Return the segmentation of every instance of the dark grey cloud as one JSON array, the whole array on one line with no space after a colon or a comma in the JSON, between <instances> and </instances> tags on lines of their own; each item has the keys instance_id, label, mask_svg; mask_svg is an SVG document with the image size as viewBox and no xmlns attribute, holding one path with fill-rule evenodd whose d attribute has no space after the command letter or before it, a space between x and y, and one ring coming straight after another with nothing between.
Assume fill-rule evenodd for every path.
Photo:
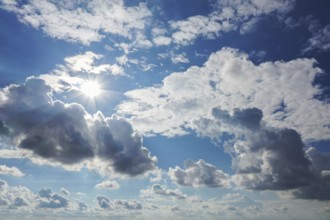
<instances>
[{"instance_id":1,"label":"dark grey cloud","mask_svg":"<svg viewBox=\"0 0 330 220\"><path fill-rule=\"evenodd\" d=\"M201 187L205 186L208 187L222 187L227 185L228 181L229 175L218 169L214 166L205 162L204 160L200 160L196 162L187 159L184 163L184 169L177 166L174 168L170 168L168 173L171 179L176 183L180 185L186 186Z\"/></svg>"},{"instance_id":2,"label":"dark grey cloud","mask_svg":"<svg viewBox=\"0 0 330 220\"><path fill-rule=\"evenodd\" d=\"M8 135L9 134L9 130L8 129L0 119L0 135Z\"/></svg>"},{"instance_id":3,"label":"dark grey cloud","mask_svg":"<svg viewBox=\"0 0 330 220\"><path fill-rule=\"evenodd\" d=\"M236 173L237 183L251 189L264 190L286 190L308 185L315 179L315 175L313 172L311 162L306 156L304 149L304 145L299 134L295 131L291 129L268 129L264 128L256 133L250 134L245 136L246 140L237 142L234 146L235 150L233 161L233 168Z\"/></svg>"},{"instance_id":4,"label":"dark grey cloud","mask_svg":"<svg viewBox=\"0 0 330 220\"><path fill-rule=\"evenodd\" d=\"M288 192L289 196L299 199L323 200L330 200L330 153L320 152L315 148L311 147L307 149L306 153L312 162L314 169L314 171L317 177L310 185L293 190Z\"/></svg>"},{"instance_id":5,"label":"dark grey cloud","mask_svg":"<svg viewBox=\"0 0 330 220\"><path fill-rule=\"evenodd\" d=\"M57 100L53 100L51 88L45 84L43 80L31 77L22 85L11 85L0 91L0 130L1 134L7 134L12 144L20 148L32 151L34 154L52 161L56 161L65 164L76 164L95 157L101 158L105 162L116 172L132 176L136 176L154 168L157 161L155 157L151 157L149 151L143 146L141 136L135 133L130 123L123 119L113 116L109 118L104 117L100 112L93 116L88 114L81 105L74 103L64 103Z\"/></svg>"},{"instance_id":6,"label":"dark grey cloud","mask_svg":"<svg viewBox=\"0 0 330 220\"><path fill-rule=\"evenodd\" d=\"M300 136L295 130L283 128L283 129L268 127L262 124L262 120L263 114L261 110L256 108L242 109L235 109L233 114L215 107L212 111L214 118L227 127L227 130L235 135L235 139L231 150L232 156L232 167L235 172L234 178L234 182L239 185L250 189L261 190L283 190L292 189L308 185L315 179L315 175L312 170L312 166L311 162L307 157L304 150L305 146Z\"/></svg>"},{"instance_id":7,"label":"dark grey cloud","mask_svg":"<svg viewBox=\"0 0 330 220\"><path fill-rule=\"evenodd\" d=\"M233 114L219 109L212 109L213 116L222 124L226 125L228 131L235 135L235 139L232 142L232 149L230 150L232 157L232 167L235 173L233 179L236 184L243 187L256 190L286 190L293 198L314 199L325 200L330 198L326 192L330 191L329 186L330 154L323 153L318 151L314 148L309 148L306 152L306 146L303 142L299 133L293 129L269 127L262 123L262 111L255 108L249 109L235 109Z\"/></svg>"}]
</instances>

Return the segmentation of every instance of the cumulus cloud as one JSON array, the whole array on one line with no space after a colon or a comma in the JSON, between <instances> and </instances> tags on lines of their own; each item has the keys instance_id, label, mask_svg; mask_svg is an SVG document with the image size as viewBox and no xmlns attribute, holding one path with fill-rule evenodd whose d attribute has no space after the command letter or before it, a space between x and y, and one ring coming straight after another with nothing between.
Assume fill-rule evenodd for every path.
<instances>
[{"instance_id":1,"label":"cumulus cloud","mask_svg":"<svg viewBox=\"0 0 330 220\"><path fill-rule=\"evenodd\" d=\"M62 3L65 1L37 0L32 0L27 2L18 2L14 3L9 1L3 2L0 7L5 10L15 13L20 21L25 24L31 25L33 28L40 29L48 35L54 38L62 39L68 41L79 42L87 45L95 41L99 41L106 36L103 34L115 34L126 38L133 39L136 33L143 31L145 27L147 19L151 16L151 13L145 4L141 3L136 6L127 7L123 0L105 1L100 0L86 1L70 1L70 3Z\"/></svg>"},{"instance_id":2,"label":"cumulus cloud","mask_svg":"<svg viewBox=\"0 0 330 220\"><path fill-rule=\"evenodd\" d=\"M202 135L216 139L223 133L230 132L225 126L216 122L213 109L218 108L233 114L235 109L259 108L263 114L263 121L275 128L292 128L302 135L303 140L321 140L330 138L329 120L330 106L323 102L314 98L318 94L323 93L320 88L313 86L313 82L318 74L322 74L322 70L317 67L315 59L297 59L290 61L265 62L258 65L251 62L246 54L230 48L224 48L211 55L202 67L193 66L184 72L173 73L165 77L161 85L132 90L126 93L129 99L118 106L118 113L130 119L135 129L146 134L156 133L168 136L183 135L191 129ZM310 112L315 112L311 116Z\"/></svg>"},{"instance_id":3,"label":"cumulus cloud","mask_svg":"<svg viewBox=\"0 0 330 220\"><path fill-rule=\"evenodd\" d=\"M65 197L55 193L53 193L51 189L43 189L39 191L39 193L40 201L38 205L39 208L47 208L52 209L67 208L69 205L69 199Z\"/></svg>"},{"instance_id":4,"label":"cumulus cloud","mask_svg":"<svg viewBox=\"0 0 330 220\"><path fill-rule=\"evenodd\" d=\"M81 105L73 103L70 104L55 100L51 97L52 90L43 80L31 77L27 79L25 83L21 85L11 85L1 90L4 99L0 100L0 117L4 124L10 131L7 136L10 143L18 148L31 152L45 161L69 165L79 164L85 161L90 161L95 158L101 160L114 171L123 174L134 176L144 173L155 168L156 158L150 156L149 152L142 144L142 138L135 132L127 121L116 116L106 118L99 112L94 115L88 114Z\"/></svg>"},{"instance_id":5,"label":"cumulus cloud","mask_svg":"<svg viewBox=\"0 0 330 220\"><path fill-rule=\"evenodd\" d=\"M121 186L115 181L113 180L108 180L104 181L96 185L95 184L95 188L100 189L117 189Z\"/></svg>"},{"instance_id":6,"label":"cumulus cloud","mask_svg":"<svg viewBox=\"0 0 330 220\"><path fill-rule=\"evenodd\" d=\"M322 200L330 200L330 153L320 152L315 148L311 147L306 150L307 156L312 162L317 177L310 185L302 187L287 192L281 194L293 198L301 199Z\"/></svg>"},{"instance_id":7,"label":"cumulus cloud","mask_svg":"<svg viewBox=\"0 0 330 220\"><path fill-rule=\"evenodd\" d=\"M100 207L100 208L104 209L115 210L120 209L135 210L139 210L143 208L142 204L139 202L135 200L128 200L130 201L122 200L109 200L107 197L103 196L97 196L97 198L96 198Z\"/></svg>"},{"instance_id":8,"label":"cumulus cloud","mask_svg":"<svg viewBox=\"0 0 330 220\"><path fill-rule=\"evenodd\" d=\"M0 194L1 202L0 209L19 209L30 210L34 208L36 206L38 197L30 190L27 188L23 186L11 186L5 181L0 179Z\"/></svg>"},{"instance_id":9,"label":"cumulus cloud","mask_svg":"<svg viewBox=\"0 0 330 220\"><path fill-rule=\"evenodd\" d=\"M228 186L229 175L218 169L214 166L205 162L204 160L200 160L196 162L187 159L184 163L184 170L177 166L174 168L170 168L168 173L171 179L176 183L180 185L186 186L201 187L205 186L208 187L219 187Z\"/></svg>"},{"instance_id":10,"label":"cumulus cloud","mask_svg":"<svg viewBox=\"0 0 330 220\"><path fill-rule=\"evenodd\" d=\"M25 175L22 171L15 167L9 167L5 165L0 165L0 174L3 175L10 175L18 177L21 177Z\"/></svg>"},{"instance_id":11,"label":"cumulus cloud","mask_svg":"<svg viewBox=\"0 0 330 220\"><path fill-rule=\"evenodd\" d=\"M142 189L140 192L141 196L144 198L152 198L157 195L166 197L170 197L178 199L186 199L187 197L187 196L177 189L174 190L168 189L166 187L159 184L155 184L150 187L146 189Z\"/></svg>"}]
</instances>

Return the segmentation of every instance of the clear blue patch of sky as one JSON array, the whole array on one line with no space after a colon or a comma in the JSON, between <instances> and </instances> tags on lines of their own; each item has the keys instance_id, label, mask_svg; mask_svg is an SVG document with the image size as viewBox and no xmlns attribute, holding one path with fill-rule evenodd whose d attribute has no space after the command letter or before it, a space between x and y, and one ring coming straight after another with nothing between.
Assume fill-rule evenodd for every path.
<instances>
[{"instance_id":1,"label":"clear blue patch of sky","mask_svg":"<svg viewBox=\"0 0 330 220\"><path fill-rule=\"evenodd\" d=\"M178 166L183 167L183 161L190 159L196 161L202 159L206 162L211 164L224 171L228 173L232 173L231 166L231 157L227 153L226 154L221 146L217 146L212 143L211 139L198 137L194 134L190 134L188 135L168 138L163 136L144 137L144 145L150 150L151 154L157 156L158 160L158 166L163 169L168 170L169 167L173 167Z\"/></svg>"}]
</instances>

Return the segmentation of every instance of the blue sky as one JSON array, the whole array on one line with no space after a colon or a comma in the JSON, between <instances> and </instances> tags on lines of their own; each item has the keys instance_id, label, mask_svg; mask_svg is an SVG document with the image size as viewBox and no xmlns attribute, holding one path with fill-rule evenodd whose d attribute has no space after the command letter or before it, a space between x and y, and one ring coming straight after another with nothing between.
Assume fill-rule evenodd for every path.
<instances>
[{"instance_id":1,"label":"blue sky","mask_svg":"<svg viewBox=\"0 0 330 220\"><path fill-rule=\"evenodd\" d=\"M103 0L26 0L22 1L0 0L0 219L78 219L202 219L329 219L330 215L330 134L329 75L330 29L329 2L322 0L313 1L303 0L192 0L147 0L141 1Z\"/></svg>"}]
</instances>

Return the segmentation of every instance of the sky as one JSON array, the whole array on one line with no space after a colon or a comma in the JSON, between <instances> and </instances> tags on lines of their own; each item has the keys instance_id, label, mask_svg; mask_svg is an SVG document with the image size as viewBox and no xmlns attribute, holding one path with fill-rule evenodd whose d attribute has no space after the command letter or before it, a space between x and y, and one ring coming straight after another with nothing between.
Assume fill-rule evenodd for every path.
<instances>
[{"instance_id":1,"label":"sky","mask_svg":"<svg viewBox=\"0 0 330 220\"><path fill-rule=\"evenodd\" d=\"M256 219L271 220L280 219L325 220L330 216L330 2L325 0L86 0L0 0L0 219L32 219L172 219L176 220L195 219L215 220Z\"/></svg>"}]
</instances>

